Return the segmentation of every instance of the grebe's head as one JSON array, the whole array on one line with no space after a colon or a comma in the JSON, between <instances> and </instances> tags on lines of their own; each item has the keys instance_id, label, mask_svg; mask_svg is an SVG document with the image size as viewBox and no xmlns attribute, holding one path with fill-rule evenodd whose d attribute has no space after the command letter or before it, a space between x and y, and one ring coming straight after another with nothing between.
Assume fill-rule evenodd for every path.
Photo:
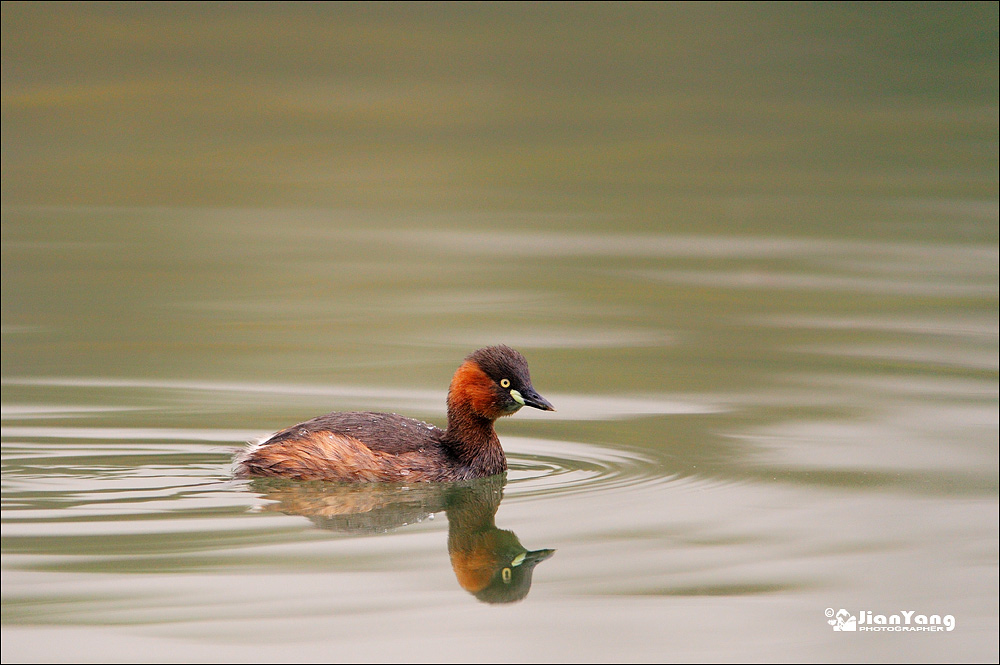
<instances>
[{"instance_id":1,"label":"grebe's head","mask_svg":"<svg viewBox=\"0 0 1000 665\"><path fill-rule=\"evenodd\" d=\"M448 398L449 404L455 406L462 404L468 405L479 415L492 419L513 414L525 405L542 410L555 411L554 407L533 388L526 360L519 352L505 345L499 345L480 349L469 355L456 372L451 385Z\"/></svg>"}]
</instances>

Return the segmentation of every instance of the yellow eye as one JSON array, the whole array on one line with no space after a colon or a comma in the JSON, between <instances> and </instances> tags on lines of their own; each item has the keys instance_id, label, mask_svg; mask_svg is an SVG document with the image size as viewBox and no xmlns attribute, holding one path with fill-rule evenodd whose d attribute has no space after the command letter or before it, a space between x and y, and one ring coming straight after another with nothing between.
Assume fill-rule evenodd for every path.
<instances>
[{"instance_id":1,"label":"yellow eye","mask_svg":"<svg viewBox=\"0 0 1000 665\"><path fill-rule=\"evenodd\" d=\"M500 381L500 385L504 388L509 388L511 384L511 382L507 379L505 378Z\"/></svg>"},{"instance_id":2,"label":"yellow eye","mask_svg":"<svg viewBox=\"0 0 1000 665\"><path fill-rule=\"evenodd\" d=\"M509 584L512 578L512 572L510 568L504 568L501 572L502 581L506 584Z\"/></svg>"}]
</instances>

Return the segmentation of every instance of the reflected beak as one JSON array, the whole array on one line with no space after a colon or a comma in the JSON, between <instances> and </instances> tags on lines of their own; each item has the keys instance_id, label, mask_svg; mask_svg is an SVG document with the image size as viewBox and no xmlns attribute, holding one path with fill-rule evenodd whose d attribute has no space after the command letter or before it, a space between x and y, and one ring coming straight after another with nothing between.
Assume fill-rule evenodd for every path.
<instances>
[{"instance_id":1,"label":"reflected beak","mask_svg":"<svg viewBox=\"0 0 1000 665\"><path fill-rule=\"evenodd\" d=\"M524 405L545 411L556 411L551 403L541 396L531 387L527 387L521 393Z\"/></svg>"}]
</instances>

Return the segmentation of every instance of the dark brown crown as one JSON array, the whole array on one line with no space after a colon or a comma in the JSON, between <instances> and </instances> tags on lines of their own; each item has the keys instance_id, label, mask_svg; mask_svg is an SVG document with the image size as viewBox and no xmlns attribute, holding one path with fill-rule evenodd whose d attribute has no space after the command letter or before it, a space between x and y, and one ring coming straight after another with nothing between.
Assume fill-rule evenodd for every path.
<instances>
[{"instance_id":1,"label":"dark brown crown","mask_svg":"<svg viewBox=\"0 0 1000 665\"><path fill-rule=\"evenodd\" d=\"M472 353L466 359L474 362L492 379L497 382L505 378L509 380L516 386L522 385L527 386L531 385L530 377L527 362L523 355L514 349L505 345L498 345L482 348Z\"/></svg>"}]
</instances>

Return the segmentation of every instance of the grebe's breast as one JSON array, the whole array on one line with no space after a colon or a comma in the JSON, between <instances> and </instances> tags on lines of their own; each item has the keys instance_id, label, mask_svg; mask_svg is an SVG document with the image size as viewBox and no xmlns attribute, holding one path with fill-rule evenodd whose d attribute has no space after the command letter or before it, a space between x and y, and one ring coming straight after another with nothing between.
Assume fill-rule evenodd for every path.
<instances>
[{"instance_id":1,"label":"grebe's breast","mask_svg":"<svg viewBox=\"0 0 1000 665\"><path fill-rule=\"evenodd\" d=\"M236 476L276 476L306 480L410 482L449 480L454 472L454 462L442 444L445 431L421 421L394 414L366 412L333 412L281 431L249 449L236 460Z\"/></svg>"}]
</instances>

